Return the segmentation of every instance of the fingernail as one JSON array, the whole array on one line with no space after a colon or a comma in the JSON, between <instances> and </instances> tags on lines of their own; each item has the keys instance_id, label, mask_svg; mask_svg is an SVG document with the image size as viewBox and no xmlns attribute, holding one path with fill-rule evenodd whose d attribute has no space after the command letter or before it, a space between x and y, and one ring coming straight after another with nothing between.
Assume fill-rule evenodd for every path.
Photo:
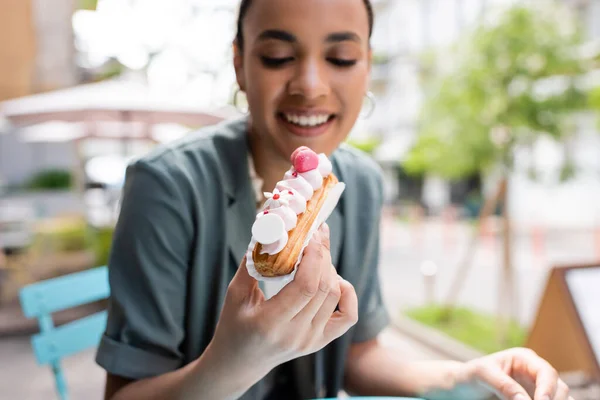
<instances>
[{"instance_id":1,"label":"fingernail","mask_svg":"<svg viewBox=\"0 0 600 400\"><path fill-rule=\"evenodd\" d=\"M521 394L518 394L514 396L513 400L526 400L526 397L525 396Z\"/></svg>"},{"instance_id":2,"label":"fingernail","mask_svg":"<svg viewBox=\"0 0 600 400\"><path fill-rule=\"evenodd\" d=\"M541 400L550 400L550 396L548 395L544 395L546 396L543 396Z\"/></svg>"}]
</instances>

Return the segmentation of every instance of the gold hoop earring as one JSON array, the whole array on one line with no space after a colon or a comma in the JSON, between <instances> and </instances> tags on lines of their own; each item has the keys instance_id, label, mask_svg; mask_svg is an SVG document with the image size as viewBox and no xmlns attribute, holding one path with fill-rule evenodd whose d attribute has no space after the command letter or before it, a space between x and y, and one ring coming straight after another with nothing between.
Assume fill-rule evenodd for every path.
<instances>
[{"instance_id":1,"label":"gold hoop earring","mask_svg":"<svg viewBox=\"0 0 600 400\"><path fill-rule=\"evenodd\" d=\"M238 99L240 93L244 93L243 92L240 88L236 88L234 92L232 101L234 106L240 113L244 114L248 113L249 109L247 104L247 100L245 101L245 105L241 106Z\"/></svg>"},{"instance_id":2,"label":"gold hoop earring","mask_svg":"<svg viewBox=\"0 0 600 400\"><path fill-rule=\"evenodd\" d=\"M374 94L370 91L368 91L365 96L365 100L369 104L366 113L364 110L364 105L365 101L364 100L363 103L363 110L361 110L360 116L362 119L366 119L370 117L373 113L376 107L376 100Z\"/></svg>"}]
</instances>

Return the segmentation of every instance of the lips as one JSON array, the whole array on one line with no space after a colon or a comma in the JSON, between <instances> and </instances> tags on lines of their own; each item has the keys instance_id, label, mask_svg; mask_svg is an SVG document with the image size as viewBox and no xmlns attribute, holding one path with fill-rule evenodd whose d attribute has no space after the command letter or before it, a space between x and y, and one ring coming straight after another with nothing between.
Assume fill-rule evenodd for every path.
<instances>
[{"instance_id":1,"label":"lips","mask_svg":"<svg viewBox=\"0 0 600 400\"><path fill-rule=\"evenodd\" d=\"M307 127L312 127L320 125L327 122L331 116L331 114L304 115L300 115L291 113L283 113L283 117L289 122L300 126Z\"/></svg>"},{"instance_id":2,"label":"lips","mask_svg":"<svg viewBox=\"0 0 600 400\"><path fill-rule=\"evenodd\" d=\"M321 111L303 112L298 112L290 111L288 112L282 112L278 113L278 118L286 128L290 132L299 136L307 137L318 136L325 133L336 117L335 114Z\"/></svg>"}]
</instances>

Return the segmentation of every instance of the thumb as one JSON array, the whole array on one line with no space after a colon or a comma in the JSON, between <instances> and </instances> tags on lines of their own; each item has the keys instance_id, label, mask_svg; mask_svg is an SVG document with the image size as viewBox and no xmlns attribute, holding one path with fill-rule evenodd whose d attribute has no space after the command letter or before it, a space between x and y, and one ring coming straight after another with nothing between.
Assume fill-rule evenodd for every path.
<instances>
[{"instance_id":1,"label":"thumb","mask_svg":"<svg viewBox=\"0 0 600 400\"><path fill-rule=\"evenodd\" d=\"M247 267L247 257L245 254L231 282L231 284L238 286L245 286L247 287L257 283L256 279L253 278L249 273Z\"/></svg>"},{"instance_id":2,"label":"thumb","mask_svg":"<svg viewBox=\"0 0 600 400\"><path fill-rule=\"evenodd\" d=\"M261 292L258 286L258 281L250 275L247 269L246 256L244 256L237 271L229 285L228 291L235 301L243 302L248 301L249 297L253 295L256 291Z\"/></svg>"},{"instance_id":3,"label":"thumb","mask_svg":"<svg viewBox=\"0 0 600 400\"><path fill-rule=\"evenodd\" d=\"M330 230L328 225L324 222L319 228L320 237L322 245L328 250L330 250Z\"/></svg>"}]
</instances>

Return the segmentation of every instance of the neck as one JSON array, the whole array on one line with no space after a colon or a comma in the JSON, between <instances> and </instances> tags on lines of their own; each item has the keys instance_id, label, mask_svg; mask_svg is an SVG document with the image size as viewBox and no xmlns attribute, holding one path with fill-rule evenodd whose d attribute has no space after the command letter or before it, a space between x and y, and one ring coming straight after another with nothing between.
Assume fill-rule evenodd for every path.
<instances>
[{"instance_id":1,"label":"neck","mask_svg":"<svg viewBox=\"0 0 600 400\"><path fill-rule=\"evenodd\" d=\"M249 145L252 156L255 169L257 174L263 181L263 192L271 192L275 186L283 177L285 173L290 167L290 163L289 159L282 157L280 153L270 144L266 141L261 139L260 135L258 135L250 124L248 133L249 137Z\"/></svg>"}]
</instances>

